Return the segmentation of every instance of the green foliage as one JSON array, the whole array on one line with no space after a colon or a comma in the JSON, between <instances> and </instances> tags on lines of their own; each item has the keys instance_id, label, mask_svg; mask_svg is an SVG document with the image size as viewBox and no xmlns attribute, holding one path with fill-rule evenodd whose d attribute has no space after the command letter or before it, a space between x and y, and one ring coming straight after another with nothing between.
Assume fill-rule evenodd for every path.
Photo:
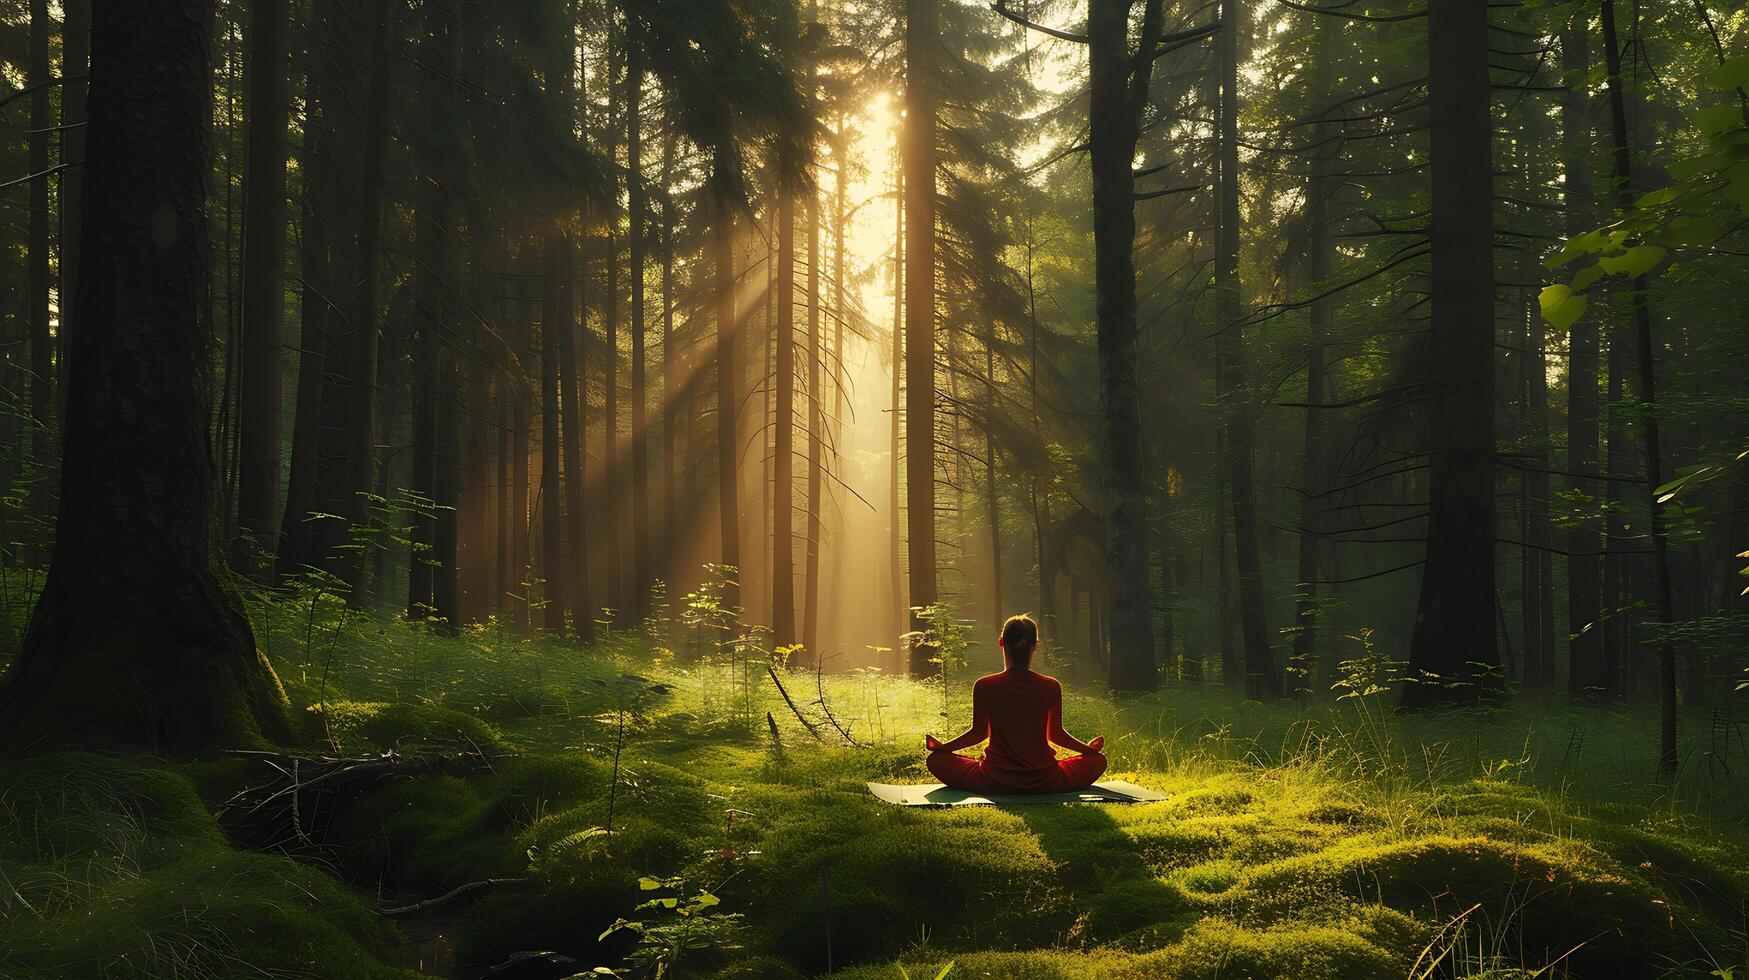
<instances>
[{"instance_id":1,"label":"green foliage","mask_svg":"<svg viewBox=\"0 0 1749 980\"><path fill-rule=\"evenodd\" d=\"M1573 272L1568 284L1557 283L1544 288L1540 297L1541 313L1550 324L1564 331L1583 314L1587 304L1582 292L1606 277L1641 278L1661 266L1670 249L1706 250L1727 234L1736 218L1749 216L1749 125L1739 105L1727 103L1701 108L1694 113L1694 127L1702 139L1699 151L1668 167L1673 183L1641 195L1607 225L1567 239L1544 264L1555 270L1588 256L1596 261ZM1709 79L1710 87L1725 93L1739 87L1744 57L1725 62Z\"/></svg>"},{"instance_id":2,"label":"green foliage","mask_svg":"<svg viewBox=\"0 0 1749 980\"><path fill-rule=\"evenodd\" d=\"M637 935L637 945L626 957L642 975L660 979L673 971L688 954L709 950L724 953L739 948L737 938L742 926L742 914L721 911L721 899L703 888L689 890L683 875L664 879L640 878L639 889L643 892L672 892L648 899L638 904L634 910L645 914L637 920L618 919L598 937L601 941L622 930Z\"/></svg>"},{"instance_id":3,"label":"green foliage","mask_svg":"<svg viewBox=\"0 0 1749 980\"><path fill-rule=\"evenodd\" d=\"M942 699L941 717L946 720L952 716L949 707L949 681L954 671L965 665L967 648L966 623L957 617L950 603L937 602L925 606L912 608L912 613L924 623L924 629L905 633L901 638L908 647L928 652L927 662L935 666Z\"/></svg>"},{"instance_id":4,"label":"green foliage","mask_svg":"<svg viewBox=\"0 0 1749 980\"><path fill-rule=\"evenodd\" d=\"M452 751L475 743L495 756L492 772L469 778L435 774L385 784L337 813L325 831L345 875L420 897L486 878L522 879L466 905L453 932L460 956L493 963L515 949L549 948L635 976L723 969L736 976L819 974L830 962L847 976L933 976L950 961L954 976L1404 976L1424 950L1453 950L1444 960L1534 970L1609 926L1563 964L1586 976L1601 962L1636 969L1730 961L1749 886L1740 785L1692 772L1673 785L1623 783L1623 773L1654 771L1631 756L1650 749L1651 714L1530 706L1399 716L1388 711L1398 668L1362 630L1331 705L1238 705L1216 692L1185 687L1115 703L1080 686L1068 691L1068 719L1110 730L1114 771L1165 792L1167 801L1143 806L916 811L878 805L861 782L923 779L916 735L938 723L943 694L934 684L866 673L822 677L834 711L876 743L863 750L809 741L767 680L728 700L721 692L741 671L725 657L663 662L629 642L592 651L480 629L451 639L404 621L339 642L327 708L346 748ZM183 909L192 895L224 897L269 928L211 912L190 921L213 975L228 974L225 957L319 941L341 976L394 975L380 964L401 962L394 935L320 870L230 849L193 792L222 800L242 774L215 762L176 772L80 757L1 767L0 906L27 929L0 957L0 974L78 976L43 937L91 936L87 949L126 949L131 940L82 911L138 875L140 909ZM21 806L20 785L40 795L62 785L128 787L128 805ZM732 725L744 699L784 720L785 764L774 765L762 735ZM306 609L265 610L291 676ZM1477 935L1448 925L1466 907L1496 937L1477 951ZM102 884L98 888L43 876L44 865ZM293 683L295 703L308 708L319 688ZM948 689L949 709L964 711L965 690ZM103 858L152 850L170 859Z\"/></svg>"},{"instance_id":5,"label":"green foliage","mask_svg":"<svg viewBox=\"0 0 1749 980\"><path fill-rule=\"evenodd\" d=\"M243 975L384 978L414 975L387 965L399 947L395 931L328 874L282 857L232 850L186 777L142 761L73 755L0 765L0 975L28 980L140 977L227 977Z\"/></svg>"}]
</instances>

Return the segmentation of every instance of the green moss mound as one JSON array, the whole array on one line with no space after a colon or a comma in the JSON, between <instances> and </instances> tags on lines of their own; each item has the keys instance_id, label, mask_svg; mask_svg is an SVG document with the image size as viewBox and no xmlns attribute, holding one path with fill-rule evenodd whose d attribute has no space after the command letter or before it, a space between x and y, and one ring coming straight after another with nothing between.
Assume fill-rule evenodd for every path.
<instances>
[{"instance_id":1,"label":"green moss mound","mask_svg":"<svg viewBox=\"0 0 1749 980\"><path fill-rule=\"evenodd\" d=\"M0 976L21 978L223 977L268 972L286 976L384 978L412 975L385 964L397 954L397 933L333 878L282 857L236 851L228 845L188 778L145 762L83 755L63 755L1 765L0 854L9 887L0 891Z\"/></svg>"},{"instance_id":2,"label":"green moss mound","mask_svg":"<svg viewBox=\"0 0 1749 980\"><path fill-rule=\"evenodd\" d=\"M407 754L468 751L497 755L509 750L500 733L493 725L472 714L439 705L416 703L333 701L326 704L331 736L344 750L353 753L395 750Z\"/></svg>"}]
</instances>

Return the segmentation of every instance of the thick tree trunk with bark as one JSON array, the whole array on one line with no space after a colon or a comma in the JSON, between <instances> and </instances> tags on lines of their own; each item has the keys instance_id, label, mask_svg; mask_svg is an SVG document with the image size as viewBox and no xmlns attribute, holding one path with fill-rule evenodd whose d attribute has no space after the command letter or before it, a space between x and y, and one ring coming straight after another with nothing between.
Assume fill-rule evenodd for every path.
<instances>
[{"instance_id":1,"label":"thick tree trunk with bark","mask_svg":"<svg viewBox=\"0 0 1749 980\"><path fill-rule=\"evenodd\" d=\"M530 394L521 378L512 378L507 381L511 389L509 399L512 410L510 461L510 560L506 586L510 595L518 630L525 634L531 629L528 582L530 578L529 468L531 411ZM531 279L526 258L520 254L512 265L515 285L510 314L515 343L524 363L535 363L535 356L532 347L532 303L528 292Z\"/></svg>"},{"instance_id":2,"label":"thick tree trunk with bark","mask_svg":"<svg viewBox=\"0 0 1749 980\"><path fill-rule=\"evenodd\" d=\"M665 190L661 197L662 251L661 284L663 336L661 361L663 432L665 443L663 457L663 525L660 573L672 589L675 584L680 543L677 522L679 487L676 471L688 449L681 435L680 389L685 384L681 361L675 348L677 343L674 315L674 245L675 223L671 190L674 170L675 137L671 131L664 141L661 184Z\"/></svg>"},{"instance_id":3,"label":"thick tree trunk with bark","mask_svg":"<svg viewBox=\"0 0 1749 980\"><path fill-rule=\"evenodd\" d=\"M893 283L894 301L891 325L891 343L892 370L889 407L889 584L894 622L895 655L903 648L899 638L909 627L905 589L901 534L902 525L901 469L903 408L904 338L905 197L902 168L896 168Z\"/></svg>"},{"instance_id":4,"label":"thick tree trunk with bark","mask_svg":"<svg viewBox=\"0 0 1749 980\"><path fill-rule=\"evenodd\" d=\"M1000 470L994 428L986 422L985 433L985 458L986 480L985 509L989 527L991 555L989 568L993 624L999 631L1004 620L1003 571L1000 501L999 496ZM985 410L987 419L994 416L996 410L995 329L993 323L985 339Z\"/></svg>"},{"instance_id":5,"label":"thick tree trunk with bark","mask_svg":"<svg viewBox=\"0 0 1749 980\"><path fill-rule=\"evenodd\" d=\"M19 658L0 688L0 747L37 750L81 742L112 742L197 752L286 736L285 694L255 643L238 599L220 581L213 555L214 467L207 448L212 354L206 304L209 273L205 205L209 115L211 4L183 0L169 5L104 4L94 12L80 304L82 324L72 340L58 533L50 569Z\"/></svg>"},{"instance_id":6,"label":"thick tree trunk with bark","mask_svg":"<svg viewBox=\"0 0 1749 980\"><path fill-rule=\"evenodd\" d=\"M793 194L782 190L777 196L776 230L775 329L775 403L772 499L772 563L769 577L772 599L771 624L774 644L780 648L798 643L795 612L793 507L794 485L795 373L796 353L794 319L794 233Z\"/></svg>"},{"instance_id":7,"label":"thick tree trunk with bark","mask_svg":"<svg viewBox=\"0 0 1749 980\"><path fill-rule=\"evenodd\" d=\"M284 294L286 144L289 120L288 53L289 3L285 0L252 0L245 68L245 116L249 122L244 175L244 236L242 246L242 347L239 358L239 486L238 491L239 567L251 566L250 553L260 550L272 551L277 544L281 456L281 371Z\"/></svg>"},{"instance_id":8,"label":"thick tree trunk with bark","mask_svg":"<svg viewBox=\"0 0 1749 980\"><path fill-rule=\"evenodd\" d=\"M333 293L332 244L337 206L334 184L338 177L329 107L329 87L335 82L317 53L326 47L333 6L313 2L306 27L304 113L298 162L302 188L299 252L300 321L293 429L287 488L275 556L279 575L294 575L318 564L338 535L310 517L312 513L328 511L329 498L336 499L332 485L321 483L323 474L333 480L333 466L320 457L324 450L340 452L322 428L325 403L337 397L341 378L329 376L329 351L342 327L329 299ZM345 364L335 365L343 375Z\"/></svg>"},{"instance_id":9,"label":"thick tree trunk with bark","mask_svg":"<svg viewBox=\"0 0 1749 980\"><path fill-rule=\"evenodd\" d=\"M361 526L369 520L366 494L374 491L379 333L378 292L382 195L388 135L390 0L368 0L368 58L361 155L354 188L346 189L347 174L339 163L338 111L355 100L343 87L344 57L320 55L335 41L337 4L322 2L313 17L304 142L300 165L306 185L301 257L303 327L290 475L282 523L278 567L282 575L315 565L339 574L351 586L353 601L362 601L367 567L364 554L337 548L348 541L347 526ZM309 514L318 510L341 518L309 521ZM357 247L348 254L343 245L349 238ZM350 236L342 230L351 218Z\"/></svg>"},{"instance_id":10,"label":"thick tree trunk with bark","mask_svg":"<svg viewBox=\"0 0 1749 980\"><path fill-rule=\"evenodd\" d=\"M809 229L808 252L808 326L806 357L808 362L808 456L807 460L805 562L804 572L805 606L802 640L810 664L822 656L818 644L820 579L820 552L823 542L823 526L821 518L824 417L822 397L820 295L820 229L817 191L810 187L806 212Z\"/></svg>"},{"instance_id":11,"label":"thick tree trunk with bark","mask_svg":"<svg viewBox=\"0 0 1749 980\"><path fill-rule=\"evenodd\" d=\"M1432 264L1430 378L1429 512L1425 561L1409 665L1421 682L1405 686L1403 704L1414 707L1475 698L1479 694L1476 664L1499 664L1496 646L1493 305L1494 299L1490 96L1487 9L1471 0L1432 0L1429 16L1432 202Z\"/></svg>"},{"instance_id":12,"label":"thick tree trunk with bark","mask_svg":"<svg viewBox=\"0 0 1749 980\"><path fill-rule=\"evenodd\" d=\"M720 533L719 562L737 570L740 564L737 411L738 407L736 349L737 332L733 251L734 212L728 197L728 164L719 149L714 165L715 225L712 231L714 278L717 439L718 494ZM732 605L740 602L739 584L732 584L725 591L725 600Z\"/></svg>"},{"instance_id":13,"label":"thick tree trunk with bark","mask_svg":"<svg viewBox=\"0 0 1749 980\"><path fill-rule=\"evenodd\" d=\"M905 111L901 166L905 220L904 292L906 313L905 420L908 570L910 607L919 608L935 603L937 595L935 523L935 381L934 348L936 285L936 98L932 48L940 44L934 0L906 0L905 56L906 60ZM930 649L913 643L908 668L915 677L931 673ZM913 614L910 628L917 631L925 625Z\"/></svg>"},{"instance_id":14,"label":"thick tree trunk with bark","mask_svg":"<svg viewBox=\"0 0 1749 980\"><path fill-rule=\"evenodd\" d=\"M460 419L465 391L455 352L443 351L441 358L436 415L436 451L434 482L434 497L437 507L433 530L432 611L444 632L455 633L462 623L458 589L460 539L458 518L465 501L461 490L460 471L461 454ZM447 304L446 320L452 328L460 324L456 313L457 297L451 295Z\"/></svg>"},{"instance_id":15,"label":"thick tree trunk with bark","mask_svg":"<svg viewBox=\"0 0 1749 980\"><path fill-rule=\"evenodd\" d=\"M412 516L411 557L408 566L408 593L406 612L410 619L424 619L432 614L435 579L433 568L437 514L430 509L437 499L438 408L442 372L441 329L442 286L437 280L444 265L443 244L438 240L446 223L436 200L416 213L416 251L421 258L414 272L415 316L412 343L412 469L408 489L423 500L420 511Z\"/></svg>"},{"instance_id":16,"label":"thick tree trunk with bark","mask_svg":"<svg viewBox=\"0 0 1749 980\"><path fill-rule=\"evenodd\" d=\"M1245 685L1248 696L1259 699L1278 697L1282 691L1281 677L1271 649L1265 610L1258 537L1255 482L1253 462L1254 424L1245 397L1241 283L1239 274L1240 226L1237 108L1238 40L1244 13L1237 0L1225 0L1222 6L1222 30L1217 41L1221 74L1218 203L1218 242L1215 273L1220 322L1218 372L1228 439L1226 462L1231 491L1235 564L1238 575L1240 623L1244 654Z\"/></svg>"},{"instance_id":17,"label":"thick tree trunk with bark","mask_svg":"<svg viewBox=\"0 0 1749 980\"><path fill-rule=\"evenodd\" d=\"M1657 502L1658 489L1663 483L1655 369L1655 354L1646 277L1642 275L1633 280L1632 303L1644 461L1646 502L1650 508L1650 529L1655 613L1658 627L1663 633L1658 642L1658 679L1660 714L1660 768L1673 777L1678 766L1676 664L1675 646L1668 631L1675 621L1663 506ZM1637 191L1633 173L1633 153L1627 123L1625 94L1613 0L1602 0L1601 14L1614 149L1614 167L1620 210L1630 211Z\"/></svg>"},{"instance_id":18,"label":"thick tree trunk with bark","mask_svg":"<svg viewBox=\"0 0 1749 980\"><path fill-rule=\"evenodd\" d=\"M566 568L562 551L563 506L560 476L561 457L560 422L562 414L560 375L565 345L564 334L570 325L561 314L561 291L567 287L569 241L558 235L550 235L544 244L541 311L542 428L541 451L541 478L536 507L541 530L540 575L545 581L541 597L544 601L543 628L558 634L563 631L566 597Z\"/></svg>"},{"instance_id":19,"label":"thick tree trunk with bark","mask_svg":"<svg viewBox=\"0 0 1749 980\"><path fill-rule=\"evenodd\" d=\"M64 414L71 333L77 326L77 279L80 263L86 133L85 127L91 20L91 0L63 0L63 25L62 42L61 163L65 168L60 177L60 276L57 378L56 391L61 401L57 410Z\"/></svg>"},{"instance_id":20,"label":"thick tree trunk with bark","mask_svg":"<svg viewBox=\"0 0 1749 980\"><path fill-rule=\"evenodd\" d=\"M340 512L355 527L368 522L368 503L364 494L375 485L380 336L378 302L382 212L389 132L390 48L394 19L392 0L368 0L370 32L363 161L358 190L349 338L345 351L349 389L345 392L343 421L338 431L344 436ZM355 593L363 591L363 555L358 555L346 564L344 572Z\"/></svg>"},{"instance_id":21,"label":"thick tree trunk with bark","mask_svg":"<svg viewBox=\"0 0 1749 980\"><path fill-rule=\"evenodd\" d=\"M604 341L602 361L603 403L602 431L601 504L604 517L601 538L603 546L601 604L614 610L613 619L617 620L627 613L626 569L622 559L622 543L626 534L619 431L619 370L618 248L615 238L611 233L600 238L603 288L601 302Z\"/></svg>"},{"instance_id":22,"label":"thick tree trunk with bark","mask_svg":"<svg viewBox=\"0 0 1749 980\"><path fill-rule=\"evenodd\" d=\"M50 262L49 149L54 139L49 109L51 74L49 55L50 17L47 0L30 0L27 83L32 89L29 98L29 134L27 138L27 164L29 179L28 241L26 251L30 365L31 446L33 463L37 472L30 485L29 500L31 514L44 518L51 516L56 432L53 345L50 326L50 294L53 283Z\"/></svg>"},{"instance_id":23,"label":"thick tree trunk with bark","mask_svg":"<svg viewBox=\"0 0 1749 980\"><path fill-rule=\"evenodd\" d=\"M559 379L562 414L564 538L566 594L553 593L553 599L571 612L575 634L586 641L594 638L595 613L590 587L588 502L586 498L586 400L583 380L586 376L586 359L581 356L578 319L571 274L573 270L573 248L570 238L557 243L556 325L559 344ZM555 507L561 498L553 496Z\"/></svg>"},{"instance_id":24,"label":"thick tree trunk with bark","mask_svg":"<svg viewBox=\"0 0 1749 980\"><path fill-rule=\"evenodd\" d=\"M1298 576L1292 658L1301 688L1312 689L1321 675L1318 661L1318 603L1322 518L1325 504L1321 494L1330 473L1325 460L1325 419L1327 392L1325 346L1332 329L1332 305L1328 297L1313 301L1309 311L1310 338L1307 353L1307 406L1303 442L1298 549ZM1335 244L1327 232L1330 199L1337 185L1329 176L1335 147L1315 151L1307 187L1307 277L1313 290L1322 292L1333 271ZM1328 18L1319 18L1313 38L1313 60L1321 63L1329 57ZM1329 137L1331 125L1322 118L1313 130L1313 142L1322 146Z\"/></svg>"},{"instance_id":25,"label":"thick tree trunk with bark","mask_svg":"<svg viewBox=\"0 0 1749 980\"><path fill-rule=\"evenodd\" d=\"M1151 690L1158 684L1149 611L1149 579L1141 448L1141 421L1136 361L1137 339L1134 246L1135 231L1132 166L1137 135L1137 114L1130 69L1134 60L1128 40L1129 3L1124 0L1090 0L1088 21L1091 79L1090 128L1099 378L1102 425L1101 452L1104 464L1105 549L1111 647L1108 678L1113 690ZM1158 34L1159 4L1150 0L1143 35L1143 65L1149 65ZM1145 95L1147 87L1144 67L1136 90Z\"/></svg>"},{"instance_id":26,"label":"thick tree trunk with bark","mask_svg":"<svg viewBox=\"0 0 1749 980\"><path fill-rule=\"evenodd\" d=\"M1567 689L1574 696L1608 697L1616 691L1616 679L1604 666L1604 628L1600 587L1604 540L1594 517L1567 531ZM1593 136L1587 83L1590 63L1590 14L1576 14L1560 37L1560 65L1566 77L1560 100L1560 124L1565 193L1565 232L1579 236L1593 228L1596 189L1592 177ZM1597 372L1599 368L1599 331L1594 317L1579 317L1567 331L1567 471L1587 475L1599 468L1597 409ZM1599 480L1578 478L1571 487L1595 501L1603 499Z\"/></svg>"},{"instance_id":27,"label":"thick tree trunk with bark","mask_svg":"<svg viewBox=\"0 0 1749 980\"><path fill-rule=\"evenodd\" d=\"M646 318L644 290L646 205L641 162L642 140L641 128L642 48L637 38L627 35L627 167L631 358L631 447L631 484L633 572L631 601L635 620L641 622L648 612L649 588L653 578L650 536L646 370Z\"/></svg>"}]
</instances>

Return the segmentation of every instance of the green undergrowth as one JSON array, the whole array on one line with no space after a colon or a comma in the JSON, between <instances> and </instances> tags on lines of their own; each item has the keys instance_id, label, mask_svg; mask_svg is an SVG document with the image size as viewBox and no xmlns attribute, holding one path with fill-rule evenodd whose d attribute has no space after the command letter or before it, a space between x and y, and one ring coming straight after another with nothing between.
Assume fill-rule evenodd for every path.
<instances>
[{"instance_id":1,"label":"green undergrowth","mask_svg":"<svg viewBox=\"0 0 1749 980\"><path fill-rule=\"evenodd\" d=\"M3 903L10 919L23 914L22 942L5 944L0 976L77 976L96 950L118 975L187 975L139 950L138 919L202 908L184 948L297 963L292 944L384 968L414 965L406 949L338 880L367 895L428 896L489 878L506 881L446 907L457 961L488 965L519 949L558 949L586 965L623 965L636 934L600 935L622 917L657 925L663 910L636 911L656 879L711 892L740 923L681 955L680 975L931 977L951 960L957 976L1309 977L1486 976L1689 976L1732 967L1745 976L1749 876L1741 778L1715 774L1746 762L1691 739L1675 785L1653 779L1654 720L1643 713L1528 702L1497 710L1395 717L1376 703L1242 704L1202 689L1115 700L1076 684L1065 714L1072 731L1107 735L1113 773L1167 794L1156 804L924 810L882 806L862 790L865 780L922 781L921 733L945 731L965 711L970 677L926 684L867 671L825 676L779 672L816 736L788 708L764 671L768 658L669 652L663 637L621 633L586 651L492 626L449 639L403 623L324 636L287 610L260 631L312 739L350 753L486 754L492 767L477 775L430 774L383 784L325 821L326 869L228 849L193 794L217 800L245 779L233 761L186 765L178 772L87 759L47 760L6 770ZM43 833L45 800L66 767L110 801L60 818L86 829ZM231 916L201 889L274 892L274 913ZM108 848L127 856L98 862L83 855Z\"/></svg>"},{"instance_id":2,"label":"green undergrowth","mask_svg":"<svg viewBox=\"0 0 1749 980\"><path fill-rule=\"evenodd\" d=\"M265 976L389 978L414 975L393 967L400 943L397 933L332 876L284 857L234 849L227 843L189 777L147 761L61 755L0 765L0 976L15 980L42 978L210 977Z\"/></svg>"}]
</instances>

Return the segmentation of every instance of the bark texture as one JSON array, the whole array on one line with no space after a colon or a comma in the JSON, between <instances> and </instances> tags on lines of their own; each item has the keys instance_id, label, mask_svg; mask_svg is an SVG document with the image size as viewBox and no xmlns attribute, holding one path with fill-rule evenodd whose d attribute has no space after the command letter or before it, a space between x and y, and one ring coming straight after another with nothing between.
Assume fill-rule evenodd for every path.
<instances>
[{"instance_id":1,"label":"bark texture","mask_svg":"<svg viewBox=\"0 0 1749 980\"><path fill-rule=\"evenodd\" d=\"M1430 380L1429 512L1424 570L1410 652L1410 667L1420 682L1404 686L1404 705L1415 706L1476 698L1476 664L1497 665L1495 569L1494 310L1490 91L1487 8L1470 0L1432 0L1429 17L1432 201L1432 262Z\"/></svg>"},{"instance_id":2,"label":"bark texture","mask_svg":"<svg viewBox=\"0 0 1749 980\"><path fill-rule=\"evenodd\" d=\"M94 10L80 307L85 312L72 344L59 528L49 573L19 657L0 691L0 748L37 750L81 742L111 742L195 753L285 736L285 694L255 642L236 596L220 582L212 555L215 470L207 448L212 350L205 314L208 271L205 204L210 112L211 4L181 0L167 4L105 4Z\"/></svg>"}]
</instances>

